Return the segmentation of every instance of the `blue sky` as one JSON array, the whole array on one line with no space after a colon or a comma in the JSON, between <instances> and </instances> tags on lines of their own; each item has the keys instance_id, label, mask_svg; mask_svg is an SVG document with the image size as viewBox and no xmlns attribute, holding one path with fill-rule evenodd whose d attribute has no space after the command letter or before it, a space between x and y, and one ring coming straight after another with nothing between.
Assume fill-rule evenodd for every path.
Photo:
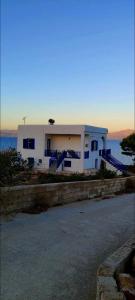
<instances>
[{"instance_id":1,"label":"blue sky","mask_svg":"<svg viewBox=\"0 0 135 300\"><path fill-rule=\"evenodd\" d=\"M134 9L134 0L57 0L2 0L2 48L1 52L2 66L1 71L2 75L1 79L2 85L1 97L2 101L2 129L16 129L18 124L22 123L22 117L26 115L28 124L45 124L50 117L55 119L57 124L65 123L68 124L93 124L99 126L108 127L110 131L128 128L133 128L134 116L133 112L134 108L134 87L133 83L134 77L134 56L133 37L134 17L133 13Z\"/></svg>"}]
</instances>

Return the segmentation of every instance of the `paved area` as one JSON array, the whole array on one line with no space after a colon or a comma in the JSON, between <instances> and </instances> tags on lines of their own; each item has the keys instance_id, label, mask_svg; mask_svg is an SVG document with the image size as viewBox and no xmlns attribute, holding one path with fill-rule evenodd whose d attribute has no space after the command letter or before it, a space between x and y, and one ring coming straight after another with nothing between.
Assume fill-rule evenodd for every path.
<instances>
[{"instance_id":1,"label":"paved area","mask_svg":"<svg viewBox=\"0 0 135 300\"><path fill-rule=\"evenodd\" d=\"M91 201L88 200L59 207L52 208L45 212L37 215L19 214L14 218L2 222L2 227L1 235L2 241L1 245L2 253L1 279L2 295L2 300L94 300L96 289L96 272L99 265L109 255L125 242L134 231L135 225L134 215L135 211L134 206L135 194L130 194L100 201L95 200Z\"/></svg>"}]
</instances>

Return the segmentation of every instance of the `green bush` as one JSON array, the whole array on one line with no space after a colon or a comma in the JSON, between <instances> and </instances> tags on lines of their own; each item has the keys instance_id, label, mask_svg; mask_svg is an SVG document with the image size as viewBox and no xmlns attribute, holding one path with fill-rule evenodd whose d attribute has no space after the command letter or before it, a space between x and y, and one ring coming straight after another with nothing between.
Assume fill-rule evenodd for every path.
<instances>
[{"instance_id":1,"label":"green bush","mask_svg":"<svg viewBox=\"0 0 135 300\"><path fill-rule=\"evenodd\" d=\"M106 169L100 169L95 176L96 176L97 179L108 179L115 178L117 175L115 171L113 171Z\"/></svg>"},{"instance_id":2,"label":"green bush","mask_svg":"<svg viewBox=\"0 0 135 300\"><path fill-rule=\"evenodd\" d=\"M105 179L114 178L118 175L115 174L117 173L110 170L104 169L103 170L99 170L96 174L97 175L86 175L83 173L74 173L67 176L68 175L55 174L51 174L39 173L38 176L38 180L37 178L38 183L42 184L47 183L55 183L64 182L81 181L88 180Z\"/></svg>"},{"instance_id":3,"label":"green bush","mask_svg":"<svg viewBox=\"0 0 135 300\"><path fill-rule=\"evenodd\" d=\"M76 173L66 176L68 175L55 174L51 174L39 173L38 176L38 183L42 184L45 183L54 183L72 181L86 180L86 176L83 174L76 174Z\"/></svg>"}]
</instances>

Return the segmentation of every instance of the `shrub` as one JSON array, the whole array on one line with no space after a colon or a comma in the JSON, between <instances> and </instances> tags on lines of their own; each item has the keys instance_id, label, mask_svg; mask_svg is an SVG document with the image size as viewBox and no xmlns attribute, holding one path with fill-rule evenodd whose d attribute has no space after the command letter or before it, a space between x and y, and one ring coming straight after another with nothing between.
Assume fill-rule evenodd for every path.
<instances>
[{"instance_id":1,"label":"shrub","mask_svg":"<svg viewBox=\"0 0 135 300\"><path fill-rule=\"evenodd\" d=\"M128 178L125 183L125 192L130 193L135 192L135 181L134 181L130 178Z\"/></svg>"},{"instance_id":2,"label":"shrub","mask_svg":"<svg viewBox=\"0 0 135 300\"><path fill-rule=\"evenodd\" d=\"M108 179L115 178L117 175L115 171L113 171L106 169L100 169L95 176L96 176L97 179Z\"/></svg>"},{"instance_id":3,"label":"shrub","mask_svg":"<svg viewBox=\"0 0 135 300\"><path fill-rule=\"evenodd\" d=\"M1 186L14 183L13 182L13 178L20 172L23 171L26 167L26 161L22 160L22 159L19 153L17 153L15 149L10 149L6 151L1 151L0 154L0 179L1 177L0 184Z\"/></svg>"},{"instance_id":4,"label":"shrub","mask_svg":"<svg viewBox=\"0 0 135 300\"><path fill-rule=\"evenodd\" d=\"M67 177L67 175L55 174L51 174L39 173L38 176L38 183L42 184L45 183L54 183L72 181L86 180L87 178L88 177L84 175L86 174L81 173L83 174L76 174L76 173L68 175Z\"/></svg>"},{"instance_id":5,"label":"shrub","mask_svg":"<svg viewBox=\"0 0 135 300\"><path fill-rule=\"evenodd\" d=\"M128 171L134 173L135 173L135 165L129 165L128 167Z\"/></svg>"},{"instance_id":6,"label":"shrub","mask_svg":"<svg viewBox=\"0 0 135 300\"><path fill-rule=\"evenodd\" d=\"M51 174L39 173L38 176L38 183L42 184L47 183L51 183L66 182L81 181L88 180L105 179L114 178L118 175L115 174L117 173L110 170L105 169L103 170L99 170L96 175L86 175L83 173L75 173L67 175L55 174Z\"/></svg>"}]
</instances>

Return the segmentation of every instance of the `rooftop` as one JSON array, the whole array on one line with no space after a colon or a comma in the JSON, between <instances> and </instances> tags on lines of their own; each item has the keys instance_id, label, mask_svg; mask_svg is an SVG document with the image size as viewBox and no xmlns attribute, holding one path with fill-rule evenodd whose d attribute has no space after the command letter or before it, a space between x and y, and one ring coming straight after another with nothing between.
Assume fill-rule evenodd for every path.
<instances>
[{"instance_id":1,"label":"rooftop","mask_svg":"<svg viewBox=\"0 0 135 300\"><path fill-rule=\"evenodd\" d=\"M74 132L79 132L77 133L84 132L93 132L93 133L97 132L104 133L108 133L108 129L106 128L98 127L90 125L81 125L75 124L71 125L59 124L55 125L57 124L49 125L51 124L41 124L43 125L35 124L30 125L24 124L26 125L19 125L18 128L19 129L25 130L26 128L29 129L34 129L34 127L39 129L40 128L46 131L52 133L50 132L56 133L62 131L62 133L69 133L73 131Z\"/></svg>"}]
</instances>

